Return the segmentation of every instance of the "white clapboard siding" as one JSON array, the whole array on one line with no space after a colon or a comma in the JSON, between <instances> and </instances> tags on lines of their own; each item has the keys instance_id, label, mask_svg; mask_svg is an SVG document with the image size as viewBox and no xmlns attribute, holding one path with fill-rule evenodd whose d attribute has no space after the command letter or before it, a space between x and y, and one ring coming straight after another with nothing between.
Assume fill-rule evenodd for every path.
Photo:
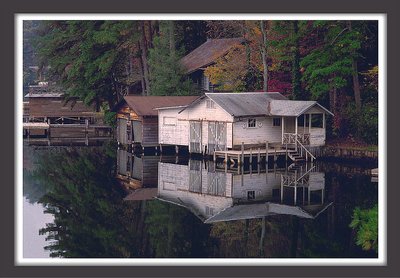
<instances>
[{"instance_id":1,"label":"white clapboard siding","mask_svg":"<svg viewBox=\"0 0 400 278\"><path fill-rule=\"evenodd\" d=\"M260 174L255 173L251 174L243 174L243 184L242 181L242 175L233 175L232 197L236 199L241 199L247 200L247 191L255 191L255 200L259 200L270 199L272 196L273 189L280 189L281 181L281 175L274 173L262 173Z\"/></svg>"},{"instance_id":2,"label":"white clapboard siding","mask_svg":"<svg viewBox=\"0 0 400 278\"><path fill-rule=\"evenodd\" d=\"M186 109L188 112L188 116L189 120L201 120L216 121L233 122L233 117L219 106L215 103L213 108L207 108L206 105L206 101L207 97L195 105L191 107Z\"/></svg>"},{"instance_id":3,"label":"white clapboard siding","mask_svg":"<svg viewBox=\"0 0 400 278\"><path fill-rule=\"evenodd\" d=\"M308 114L313 113L317 114L320 113L325 113L325 111L321 108L318 106L316 105L312 107L305 112L306 113Z\"/></svg>"},{"instance_id":4,"label":"white clapboard siding","mask_svg":"<svg viewBox=\"0 0 400 278\"><path fill-rule=\"evenodd\" d=\"M239 145L243 142L246 144L262 144L266 141L271 142L281 142L282 131L281 126L273 126L273 122L272 118L268 117L269 118L261 117L257 117L257 122L255 128L247 128L247 119L242 120L234 123L233 126L233 145Z\"/></svg>"},{"instance_id":5,"label":"white clapboard siding","mask_svg":"<svg viewBox=\"0 0 400 278\"><path fill-rule=\"evenodd\" d=\"M323 128L311 128L310 131L310 145L313 146L321 146L325 145L326 134L326 130Z\"/></svg>"},{"instance_id":6,"label":"white clapboard siding","mask_svg":"<svg viewBox=\"0 0 400 278\"><path fill-rule=\"evenodd\" d=\"M190 208L198 213L205 218L212 216L212 215L207 215L211 210L213 215L221 211L224 209L233 205L233 199L228 197L203 194L196 192L189 192L189 165L182 165L159 162L159 174L158 197L175 202ZM202 191L206 192L208 185L207 170L202 167L201 173L199 173L202 177ZM217 173L217 175L223 175L226 173Z\"/></svg>"},{"instance_id":7,"label":"white clapboard siding","mask_svg":"<svg viewBox=\"0 0 400 278\"><path fill-rule=\"evenodd\" d=\"M310 191L321 190L325 188L325 173L321 172L311 172L309 175L309 185Z\"/></svg>"},{"instance_id":8,"label":"white clapboard siding","mask_svg":"<svg viewBox=\"0 0 400 278\"><path fill-rule=\"evenodd\" d=\"M177 113L182 109L168 109L164 110L159 110L159 144L182 145L187 146L189 138L189 121L179 119L183 116Z\"/></svg>"}]
</instances>

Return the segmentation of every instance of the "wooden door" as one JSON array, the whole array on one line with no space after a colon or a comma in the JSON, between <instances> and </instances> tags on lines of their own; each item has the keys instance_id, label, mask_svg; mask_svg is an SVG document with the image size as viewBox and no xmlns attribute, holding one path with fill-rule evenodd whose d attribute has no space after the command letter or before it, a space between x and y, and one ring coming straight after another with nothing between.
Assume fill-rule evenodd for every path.
<instances>
[{"instance_id":1,"label":"wooden door","mask_svg":"<svg viewBox=\"0 0 400 278\"><path fill-rule=\"evenodd\" d=\"M189 160L189 191L191 192L202 193L202 174L201 161L197 160Z\"/></svg>"},{"instance_id":2,"label":"wooden door","mask_svg":"<svg viewBox=\"0 0 400 278\"><path fill-rule=\"evenodd\" d=\"M142 122L140 121L134 120L130 122L132 123L131 124L132 130L131 129L132 135L132 142L138 143L142 143Z\"/></svg>"},{"instance_id":3,"label":"wooden door","mask_svg":"<svg viewBox=\"0 0 400 278\"><path fill-rule=\"evenodd\" d=\"M226 150L226 123L218 122L209 122L208 129L208 154L213 154L217 149L217 151Z\"/></svg>"},{"instance_id":4,"label":"wooden door","mask_svg":"<svg viewBox=\"0 0 400 278\"><path fill-rule=\"evenodd\" d=\"M190 125L189 144L189 152L194 153L200 153L202 152L201 135L201 122L199 121L190 121Z\"/></svg>"},{"instance_id":5,"label":"wooden door","mask_svg":"<svg viewBox=\"0 0 400 278\"><path fill-rule=\"evenodd\" d=\"M121 118L120 117L117 121L117 125L118 135L117 134L118 142L120 142L122 144L127 144L127 119Z\"/></svg>"}]
</instances>

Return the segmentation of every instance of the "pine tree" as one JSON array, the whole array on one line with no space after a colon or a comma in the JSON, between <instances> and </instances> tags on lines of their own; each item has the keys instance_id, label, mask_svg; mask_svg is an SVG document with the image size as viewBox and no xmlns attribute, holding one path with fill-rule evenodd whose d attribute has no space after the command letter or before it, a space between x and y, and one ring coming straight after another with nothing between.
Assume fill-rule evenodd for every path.
<instances>
[{"instance_id":1,"label":"pine tree","mask_svg":"<svg viewBox=\"0 0 400 278\"><path fill-rule=\"evenodd\" d=\"M174 22L172 21L160 21L160 34L154 38L153 44L154 46L149 52L150 79L151 95L187 95L194 94L193 87L191 81L185 77L184 72L179 62L183 52L182 49L177 49L175 41Z\"/></svg>"}]
</instances>

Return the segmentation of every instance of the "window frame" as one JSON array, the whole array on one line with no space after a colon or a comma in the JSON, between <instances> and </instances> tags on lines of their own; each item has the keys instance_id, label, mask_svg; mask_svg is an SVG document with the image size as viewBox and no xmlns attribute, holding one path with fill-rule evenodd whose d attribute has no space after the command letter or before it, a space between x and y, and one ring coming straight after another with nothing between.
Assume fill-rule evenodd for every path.
<instances>
[{"instance_id":1,"label":"window frame","mask_svg":"<svg viewBox=\"0 0 400 278\"><path fill-rule=\"evenodd\" d=\"M279 117L273 117L272 120L272 126L275 127L281 127L282 125L282 119ZM275 124L275 121L277 120L279 121L279 125Z\"/></svg>"},{"instance_id":2,"label":"window frame","mask_svg":"<svg viewBox=\"0 0 400 278\"><path fill-rule=\"evenodd\" d=\"M255 118L248 118L247 121L247 125L246 123L247 128L248 128L252 129L257 128L257 119ZM254 127L253 124L250 126L250 121L254 121Z\"/></svg>"}]
</instances>

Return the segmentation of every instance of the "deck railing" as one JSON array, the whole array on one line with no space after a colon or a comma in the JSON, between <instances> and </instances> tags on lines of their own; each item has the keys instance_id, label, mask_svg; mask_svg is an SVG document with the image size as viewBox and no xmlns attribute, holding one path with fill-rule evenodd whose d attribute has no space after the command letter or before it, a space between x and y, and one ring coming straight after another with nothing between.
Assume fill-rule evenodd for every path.
<instances>
[{"instance_id":1,"label":"deck railing","mask_svg":"<svg viewBox=\"0 0 400 278\"><path fill-rule=\"evenodd\" d=\"M296 140L305 145L309 145L310 143L310 134L308 133L297 133L299 134L293 133L283 133L282 142L282 144L296 144Z\"/></svg>"}]
</instances>

